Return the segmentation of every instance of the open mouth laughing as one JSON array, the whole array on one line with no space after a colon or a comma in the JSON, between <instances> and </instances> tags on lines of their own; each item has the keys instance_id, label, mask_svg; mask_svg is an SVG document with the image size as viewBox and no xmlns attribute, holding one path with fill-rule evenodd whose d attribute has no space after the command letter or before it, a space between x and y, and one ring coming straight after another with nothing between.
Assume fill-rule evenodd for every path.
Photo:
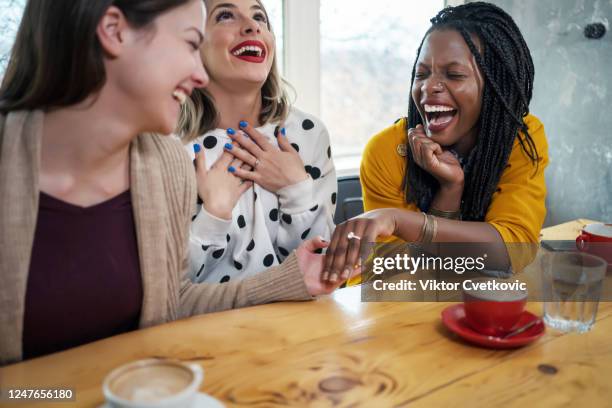
<instances>
[{"instance_id":1,"label":"open mouth laughing","mask_svg":"<svg viewBox=\"0 0 612 408\"><path fill-rule=\"evenodd\" d=\"M233 56L244 61L255 63L261 63L265 61L266 53L266 49L263 43L259 41L246 41L241 43L236 46L230 51Z\"/></svg>"},{"instance_id":2,"label":"open mouth laughing","mask_svg":"<svg viewBox=\"0 0 612 408\"><path fill-rule=\"evenodd\" d=\"M457 113L457 109L451 106L438 104L427 104L423 104L423 109L425 113L427 123L427 127L430 132L439 132L447 128L451 124Z\"/></svg>"}]
</instances>

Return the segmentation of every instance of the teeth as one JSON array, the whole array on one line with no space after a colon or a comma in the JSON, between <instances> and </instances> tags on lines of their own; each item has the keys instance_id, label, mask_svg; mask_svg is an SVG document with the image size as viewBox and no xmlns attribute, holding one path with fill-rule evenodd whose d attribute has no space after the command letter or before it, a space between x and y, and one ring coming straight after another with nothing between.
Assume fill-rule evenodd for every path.
<instances>
[{"instance_id":1,"label":"teeth","mask_svg":"<svg viewBox=\"0 0 612 408\"><path fill-rule=\"evenodd\" d=\"M451 107L442 105L431 105L425 104L424 106L425 112L447 112L454 111L455 109Z\"/></svg>"},{"instance_id":2,"label":"teeth","mask_svg":"<svg viewBox=\"0 0 612 408\"><path fill-rule=\"evenodd\" d=\"M183 91L179 90L175 90L172 95L181 105L185 103L187 96Z\"/></svg>"},{"instance_id":3,"label":"teeth","mask_svg":"<svg viewBox=\"0 0 612 408\"><path fill-rule=\"evenodd\" d=\"M239 56L248 51L255 52L256 52L258 57L262 57L263 51L260 47L256 46L244 46L239 49L235 50L232 54L235 56Z\"/></svg>"}]
</instances>

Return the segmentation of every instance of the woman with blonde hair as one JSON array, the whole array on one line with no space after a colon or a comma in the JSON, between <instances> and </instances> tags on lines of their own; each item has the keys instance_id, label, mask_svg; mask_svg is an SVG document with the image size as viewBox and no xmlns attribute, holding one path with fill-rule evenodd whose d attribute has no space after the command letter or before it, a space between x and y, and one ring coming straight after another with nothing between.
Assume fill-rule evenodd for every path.
<instances>
[{"instance_id":1,"label":"woman with blonde hair","mask_svg":"<svg viewBox=\"0 0 612 408\"><path fill-rule=\"evenodd\" d=\"M264 5L259 0L205 0L208 9L205 37L201 50L202 60L210 76L210 83L206 90L197 91L191 96L196 112L186 118L182 131L193 141L186 147L195 159L200 205L191 225L190 253L193 279L198 282L225 282L253 275L281 262L304 240L316 236L329 237L334 226L333 217L337 184L326 128L319 120L291 106L277 68L275 40Z\"/></svg>"},{"instance_id":2,"label":"woman with blonde hair","mask_svg":"<svg viewBox=\"0 0 612 408\"><path fill-rule=\"evenodd\" d=\"M306 242L281 265L249 279L224 285L194 284L186 278L188 227L196 196L194 170L180 142L164 135L175 130L181 104L193 89L206 86L208 79L198 52L201 43L204 11L201 0L78 0L59 2L52 0L30 0L27 4L0 92L0 365L55 352L117 334L178 319L190 315L282 300L306 300L317 294L328 293L337 286L320 282L321 256L311 253L327 245L317 239Z\"/></svg>"}]
</instances>

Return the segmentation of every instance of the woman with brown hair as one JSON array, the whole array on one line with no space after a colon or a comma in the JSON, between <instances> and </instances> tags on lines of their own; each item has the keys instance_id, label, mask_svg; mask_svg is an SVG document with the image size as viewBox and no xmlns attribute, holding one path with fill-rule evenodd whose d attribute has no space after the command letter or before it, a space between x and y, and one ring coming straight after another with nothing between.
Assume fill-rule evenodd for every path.
<instances>
[{"instance_id":1,"label":"woman with brown hair","mask_svg":"<svg viewBox=\"0 0 612 408\"><path fill-rule=\"evenodd\" d=\"M265 9L260 0L205 0L208 10L205 37L201 50L203 62L210 76L210 85L204 90L197 90L192 96L197 113L188 119L183 132L196 139L187 148L195 156L200 202L191 227L190 251L192 279L198 282L226 282L251 276L283 261L303 240L319 235L328 239L334 227L333 218L337 185L334 167L331 157L329 136L323 123L291 106L277 68L275 38Z\"/></svg>"},{"instance_id":2,"label":"woman with brown hair","mask_svg":"<svg viewBox=\"0 0 612 408\"><path fill-rule=\"evenodd\" d=\"M190 315L274 301L310 299L312 295L329 292L337 286L320 282L321 258L311 252L327 245L319 240L308 241L280 266L245 281L222 285L194 285L186 278L188 229L196 194L193 168L180 142L164 135L174 131L182 104L189 93L209 82L199 55L205 11L201 0L77 0L69 2L30 0L27 4L0 93L0 365L50 353L134 329L158 324Z\"/></svg>"}]
</instances>

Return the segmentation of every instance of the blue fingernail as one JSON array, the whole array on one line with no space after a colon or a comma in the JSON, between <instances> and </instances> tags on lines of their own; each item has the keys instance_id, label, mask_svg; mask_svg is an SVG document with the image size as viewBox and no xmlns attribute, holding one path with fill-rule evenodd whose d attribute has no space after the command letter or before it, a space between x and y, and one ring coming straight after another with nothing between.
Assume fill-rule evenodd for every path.
<instances>
[{"instance_id":1,"label":"blue fingernail","mask_svg":"<svg viewBox=\"0 0 612 408\"><path fill-rule=\"evenodd\" d=\"M244 128L244 127L248 126L248 123L245 121L240 121L239 124L240 127Z\"/></svg>"},{"instance_id":2,"label":"blue fingernail","mask_svg":"<svg viewBox=\"0 0 612 408\"><path fill-rule=\"evenodd\" d=\"M286 130L283 126L283 128L281 128L281 133L284 137L286 134Z\"/></svg>"},{"instance_id":3,"label":"blue fingernail","mask_svg":"<svg viewBox=\"0 0 612 408\"><path fill-rule=\"evenodd\" d=\"M229 168L228 166L228 171L231 173L233 173L237 170L232 166L230 166Z\"/></svg>"},{"instance_id":4,"label":"blue fingernail","mask_svg":"<svg viewBox=\"0 0 612 408\"><path fill-rule=\"evenodd\" d=\"M193 145L194 153L199 153L201 149L200 145L199 144L195 144Z\"/></svg>"},{"instance_id":5,"label":"blue fingernail","mask_svg":"<svg viewBox=\"0 0 612 408\"><path fill-rule=\"evenodd\" d=\"M224 145L225 149L230 150L232 150L233 146L232 144L228 143L227 143Z\"/></svg>"},{"instance_id":6,"label":"blue fingernail","mask_svg":"<svg viewBox=\"0 0 612 408\"><path fill-rule=\"evenodd\" d=\"M235 135L236 131L232 128L228 128L227 131L228 134L231 135Z\"/></svg>"}]
</instances>

